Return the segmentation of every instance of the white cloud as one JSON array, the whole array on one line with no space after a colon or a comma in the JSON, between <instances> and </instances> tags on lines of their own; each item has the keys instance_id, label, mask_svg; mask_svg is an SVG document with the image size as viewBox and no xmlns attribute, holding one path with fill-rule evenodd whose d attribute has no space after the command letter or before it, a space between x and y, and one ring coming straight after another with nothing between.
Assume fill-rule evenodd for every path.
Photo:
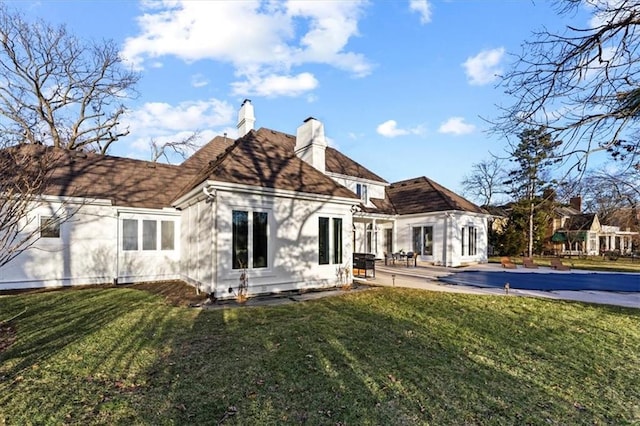
<instances>
[{"instance_id":1,"label":"white cloud","mask_svg":"<svg viewBox=\"0 0 640 426\"><path fill-rule=\"evenodd\" d=\"M314 89L318 86L318 81L311 73L302 73L295 76L281 75L270 75L263 77L255 75L249 77L246 81L232 83L233 94L243 96L261 96L268 97L287 96L294 97Z\"/></svg>"},{"instance_id":2,"label":"white cloud","mask_svg":"<svg viewBox=\"0 0 640 426\"><path fill-rule=\"evenodd\" d=\"M411 11L420 14L420 23L425 24L431 22L431 6L428 0L410 0L409 5Z\"/></svg>"},{"instance_id":3,"label":"white cloud","mask_svg":"<svg viewBox=\"0 0 640 426\"><path fill-rule=\"evenodd\" d=\"M472 57L469 57L463 64L470 84L475 85L483 85L493 82L502 71L500 64L505 52L504 47L497 48L488 50L484 50Z\"/></svg>"},{"instance_id":4,"label":"white cloud","mask_svg":"<svg viewBox=\"0 0 640 426\"><path fill-rule=\"evenodd\" d=\"M196 130L200 131L200 143L208 142L214 135L226 132L234 138L236 131L230 126L234 124L236 110L228 103L214 99L204 101L194 101L182 102L177 105L171 105L167 103L153 102L147 103L138 109L129 111L122 121L122 125L129 128L130 134L122 141L127 141L133 149L139 152L147 152L149 148L149 142L152 138L159 142L173 141L182 139Z\"/></svg>"},{"instance_id":5,"label":"white cloud","mask_svg":"<svg viewBox=\"0 0 640 426\"><path fill-rule=\"evenodd\" d=\"M139 35L125 39L123 56L141 70L147 62L166 56L174 56L186 62L213 60L232 64L236 70L236 75L241 78L240 87L251 87L251 80L264 80L269 76L290 76L292 67L313 63L325 64L348 72L357 77L367 76L373 67L362 54L345 50L349 40L358 35L357 25L367 1L291 1L287 2L248 0L239 2L225 1L206 2L201 1L166 0L161 2L150 2L142 16L138 17ZM267 95L300 93L300 79L279 80L291 83L295 87L291 90L283 89L279 84L275 84L275 91ZM303 85L304 90L312 90L316 85Z\"/></svg>"},{"instance_id":6,"label":"white cloud","mask_svg":"<svg viewBox=\"0 0 640 426\"><path fill-rule=\"evenodd\" d=\"M451 117L445 122L441 124L438 130L441 133L447 134L462 135L471 133L475 131L476 127L471 124L465 123L463 117Z\"/></svg>"},{"instance_id":7,"label":"white cloud","mask_svg":"<svg viewBox=\"0 0 640 426\"><path fill-rule=\"evenodd\" d=\"M209 81L204 75L200 74L196 74L191 77L191 85L196 88L198 88L206 86L209 84Z\"/></svg>"},{"instance_id":8,"label":"white cloud","mask_svg":"<svg viewBox=\"0 0 640 426\"><path fill-rule=\"evenodd\" d=\"M396 120L388 120L378 125L376 129L377 133L385 137L392 138L399 136L410 135L408 134L418 135L423 134L424 130L423 126L419 126L412 128L408 129L398 128Z\"/></svg>"}]
</instances>

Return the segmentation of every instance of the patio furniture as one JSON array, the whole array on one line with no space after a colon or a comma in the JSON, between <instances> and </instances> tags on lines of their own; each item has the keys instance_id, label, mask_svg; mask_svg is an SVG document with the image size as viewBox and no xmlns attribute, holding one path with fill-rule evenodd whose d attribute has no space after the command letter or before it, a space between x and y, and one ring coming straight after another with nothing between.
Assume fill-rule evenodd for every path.
<instances>
[{"instance_id":1,"label":"patio furniture","mask_svg":"<svg viewBox=\"0 0 640 426\"><path fill-rule=\"evenodd\" d=\"M526 268L533 269L537 269L538 267L538 265L534 262L532 258L528 257L524 257L523 260L523 266Z\"/></svg>"},{"instance_id":2,"label":"patio furniture","mask_svg":"<svg viewBox=\"0 0 640 426\"><path fill-rule=\"evenodd\" d=\"M353 253L353 277L360 278L375 278L375 254L367 253Z\"/></svg>"},{"instance_id":3,"label":"patio furniture","mask_svg":"<svg viewBox=\"0 0 640 426\"><path fill-rule=\"evenodd\" d=\"M502 257L501 260L501 264L503 268L512 269L516 269L517 267L515 263L513 263L509 257Z\"/></svg>"},{"instance_id":4,"label":"patio furniture","mask_svg":"<svg viewBox=\"0 0 640 426\"><path fill-rule=\"evenodd\" d=\"M569 266L563 264L561 260L556 258L552 259L551 258L550 264L551 268L557 270L563 270L567 271L571 269Z\"/></svg>"}]
</instances>

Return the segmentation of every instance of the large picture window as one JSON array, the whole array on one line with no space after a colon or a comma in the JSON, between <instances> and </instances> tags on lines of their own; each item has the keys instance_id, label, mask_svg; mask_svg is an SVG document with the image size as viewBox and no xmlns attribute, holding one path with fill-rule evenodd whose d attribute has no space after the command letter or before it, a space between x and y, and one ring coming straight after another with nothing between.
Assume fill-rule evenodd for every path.
<instances>
[{"instance_id":1,"label":"large picture window","mask_svg":"<svg viewBox=\"0 0 640 426\"><path fill-rule=\"evenodd\" d=\"M232 213L232 269L261 268L266 268L268 265L268 213L264 212L253 212L234 210Z\"/></svg>"},{"instance_id":2,"label":"large picture window","mask_svg":"<svg viewBox=\"0 0 640 426\"><path fill-rule=\"evenodd\" d=\"M343 220L339 218L319 217L318 222L318 244L319 264L323 265L332 264L341 264L343 260Z\"/></svg>"},{"instance_id":3,"label":"large picture window","mask_svg":"<svg viewBox=\"0 0 640 426\"><path fill-rule=\"evenodd\" d=\"M413 249L414 253L425 256L433 256L433 226L418 226L413 228Z\"/></svg>"}]
</instances>

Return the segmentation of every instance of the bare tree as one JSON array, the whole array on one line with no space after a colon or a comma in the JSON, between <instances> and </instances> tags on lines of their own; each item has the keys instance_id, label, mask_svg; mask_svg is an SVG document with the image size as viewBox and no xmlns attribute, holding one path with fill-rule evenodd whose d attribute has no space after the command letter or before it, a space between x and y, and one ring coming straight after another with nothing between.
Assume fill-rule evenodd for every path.
<instances>
[{"instance_id":1,"label":"bare tree","mask_svg":"<svg viewBox=\"0 0 640 426\"><path fill-rule=\"evenodd\" d=\"M0 150L0 169L3 173L0 177L0 267L6 264L33 245L40 237L41 225L35 222L39 218L31 213L42 204L42 196L50 182L51 174L55 160L50 150L40 145L21 145L7 148ZM49 219L49 223L42 223L46 229L59 226L56 217L58 212L53 212Z\"/></svg>"},{"instance_id":2,"label":"bare tree","mask_svg":"<svg viewBox=\"0 0 640 426\"><path fill-rule=\"evenodd\" d=\"M119 127L119 121L125 110L122 101L135 95L134 87L139 78L138 74L124 68L118 47L113 41L87 42L76 37L68 32L65 26L54 26L42 21L31 23L26 21L20 13L9 10L5 5L0 5L0 128L11 144L22 143L41 143L71 150L86 150L106 153L112 143L130 132Z\"/></svg>"},{"instance_id":3,"label":"bare tree","mask_svg":"<svg viewBox=\"0 0 640 426\"><path fill-rule=\"evenodd\" d=\"M163 158L167 163L171 163L170 157L171 153L178 155L181 159L185 160L199 148L199 146L197 142L200 136L200 132L196 131L179 140L160 143L157 140L152 138L149 143L151 154L151 162L157 162Z\"/></svg>"},{"instance_id":4,"label":"bare tree","mask_svg":"<svg viewBox=\"0 0 640 426\"><path fill-rule=\"evenodd\" d=\"M501 160L495 157L488 160L484 160L478 163L472 165L471 174L464 176L462 183L462 189L464 194L478 201L481 205L486 206L490 205L494 202L497 195L506 194L504 183L507 179L507 175Z\"/></svg>"},{"instance_id":5,"label":"bare tree","mask_svg":"<svg viewBox=\"0 0 640 426\"><path fill-rule=\"evenodd\" d=\"M557 154L584 172L589 155L598 151L607 151L627 166L638 166L640 159L640 141L637 137L640 112L640 6L639 0L602 1L580 0L558 0L559 12L567 17L579 7L593 11L590 26L583 28L569 26L562 32L555 33L545 30L535 33L532 40L525 42L512 70L504 76L502 83L508 93L515 98L514 103L503 109L503 115L496 120L494 130L509 135L520 134L523 129L545 127L553 139L564 140L563 149Z\"/></svg>"},{"instance_id":6,"label":"bare tree","mask_svg":"<svg viewBox=\"0 0 640 426\"><path fill-rule=\"evenodd\" d=\"M620 224L629 227L640 206L640 171L629 170L623 171L613 171L605 169L590 172L585 179L585 191L583 195L583 201L587 210L597 213L601 221L606 224L613 220L618 221L624 217L626 224ZM628 214L623 214L626 210Z\"/></svg>"}]
</instances>

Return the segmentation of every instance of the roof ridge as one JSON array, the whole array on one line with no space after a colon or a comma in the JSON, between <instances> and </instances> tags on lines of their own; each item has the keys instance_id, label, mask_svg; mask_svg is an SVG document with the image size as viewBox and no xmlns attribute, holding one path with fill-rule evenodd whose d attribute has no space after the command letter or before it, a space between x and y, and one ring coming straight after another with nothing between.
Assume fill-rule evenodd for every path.
<instances>
[{"instance_id":1,"label":"roof ridge","mask_svg":"<svg viewBox=\"0 0 640 426\"><path fill-rule=\"evenodd\" d=\"M234 140L234 141L230 146L226 147L222 153L217 155L215 159L209 161L206 166L200 168L194 177L181 188L177 193L173 200L174 201L180 198L204 181L208 179L207 178L230 154L241 142L246 140L248 136L256 136L255 130L250 130L248 133L241 137ZM214 142L219 136L214 137L207 145Z\"/></svg>"}]
</instances>

